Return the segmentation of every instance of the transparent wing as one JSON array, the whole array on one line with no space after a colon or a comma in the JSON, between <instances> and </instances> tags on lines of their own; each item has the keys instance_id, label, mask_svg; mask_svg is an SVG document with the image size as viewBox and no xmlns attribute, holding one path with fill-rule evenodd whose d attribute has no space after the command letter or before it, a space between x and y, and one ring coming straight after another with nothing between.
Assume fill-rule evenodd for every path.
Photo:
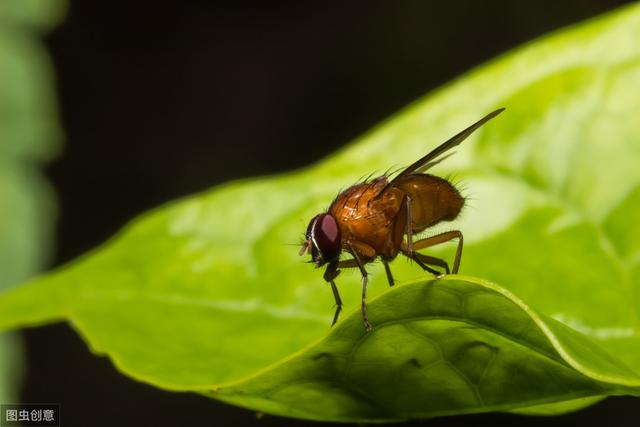
<instances>
[{"instance_id":1,"label":"transparent wing","mask_svg":"<svg viewBox=\"0 0 640 427\"><path fill-rule=\"evenodd\" d=\"M454 147L458 145L468 137L476 130L488 121L500 114L506 108L501 108L490 113L478 121L446 141L412 164L391 180L389 184L390 186L395 181L414 172L422 172L434 166L454 153L442 157L441 156Z\"/></svg>"}]
</instances>

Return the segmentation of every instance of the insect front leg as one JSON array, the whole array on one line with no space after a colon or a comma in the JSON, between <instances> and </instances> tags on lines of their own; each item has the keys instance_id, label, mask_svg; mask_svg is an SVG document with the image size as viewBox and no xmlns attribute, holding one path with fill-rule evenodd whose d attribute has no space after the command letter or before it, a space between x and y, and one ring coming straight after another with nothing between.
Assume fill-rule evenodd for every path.
<instances>
[{"instance_id":1,"label":"insect front leg","mask_svg":"<svg viewBox=\"0 0 640 427\"><path fill-rule=\"evenodd\" d=\"M342 309L342 301L337 288L335 284L334 280L340 273L338 260L333 262L329 263L327 267L323 276L325 280L330 283L336 304L336 308L331 326L335 325Z\"/></svg>"},{"instance_id":2,"label":"insect front leg","mask_svg":"<svg viewBox=\"0 0 640 427\"><path fill-rule=\"evenodd\" d=\"M331 326L335 325L341 312L343 304L336 285L334 280L340 273L340 269L349 268L354 268L359 267L358 262L354 259L349 259L347 260L337 261L330 263L325 271L324 276L325 281L330 283L336 304L336 309L333 320Z\"/></svg>"}]
</instances>

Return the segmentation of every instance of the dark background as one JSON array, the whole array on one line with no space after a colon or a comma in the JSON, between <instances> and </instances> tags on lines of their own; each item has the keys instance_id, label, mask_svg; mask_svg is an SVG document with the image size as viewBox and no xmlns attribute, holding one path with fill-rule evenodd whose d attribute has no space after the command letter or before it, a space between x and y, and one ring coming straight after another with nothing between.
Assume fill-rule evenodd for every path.
<instances>
[{"instance_id":1,"label":"dark background","mask_svg":"<svg viewBox=\"0 0 640 427\"><path fill-rule=\"evenodd\" d=\"M65 153L46 171L58 194L61 208L55 265L66 262L104 241L135 215L166 201L233 179L285 171L315 162L422 95L487 60L537 36L596 15L627 2L598 0L532 1L394 1L318 2L302 5L297 2L236 2L190 1L120 2L73 0L65 23L48 36L47 43L56 69L63 124L67 135ZM22 396L23 402L61 402L64 426L154 425L159 426L241 425L299 426L311 423L268 416L258 419L254 413L191 394L168 393L121 376L107 359L94 356L67 325L57 325L25 331L29 366ZM613 398L586 410L566 416L540 419L494 414L434 419L415 424L442 425L494 424L501 425L594 425L637 426L640 404L632 398Z\"/></svg>"}]
</instances>

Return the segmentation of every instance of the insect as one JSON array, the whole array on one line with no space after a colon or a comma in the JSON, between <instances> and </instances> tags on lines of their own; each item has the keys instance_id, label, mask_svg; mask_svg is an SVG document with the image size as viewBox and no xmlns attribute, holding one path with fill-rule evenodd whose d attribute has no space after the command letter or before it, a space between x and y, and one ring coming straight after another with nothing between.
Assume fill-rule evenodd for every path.
<instances>
[{"instance_id":1,"label":"insect","mask_svg":"<svg viewBox=\"0 0 640 427\"><path fill-rule=\"evenodd\" d=\"M432 267L443 268L446 274L458 272L462 255L463 235L459 230L448 231L415 241L414 235L443 221L453 221L459 214L465 201L455 186L445 179L424 172L454 153L444 154L463 141L477 129L502 112L503 108L492 112L437 147L390 179L386 174L354 185L341 192L333 201L326 212L317 215L310 220L299 255L309 254L317 268L326 265L324 280L330 284L336 304L332 325L336 323L342 307L342 301L334 280L343 268L358 268L362 276L362 293L361 308L364 326L368 332L372 328L367 316L366 297L368 275L365 265L379 257L383 263L389 285L394 286L394 279L388 264L400 253L415 262L424 270L438 277L443 274ZM441 259L416 252L454 239L458 241L452 269ZM353 258L340 260L343 251L348 252Z\"/></svg>"}]
</instances>

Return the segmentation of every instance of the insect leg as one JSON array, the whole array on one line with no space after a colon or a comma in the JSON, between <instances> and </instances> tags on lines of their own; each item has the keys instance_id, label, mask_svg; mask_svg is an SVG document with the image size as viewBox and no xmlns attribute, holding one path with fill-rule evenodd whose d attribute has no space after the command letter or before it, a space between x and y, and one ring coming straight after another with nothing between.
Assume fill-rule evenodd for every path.
<instances>
[{"instance_id":1,"label":"insect leg","mask_svg":"<svg viewBox=\"0 0 640 427\"><path fill-rule=\"evenodd\" d=\"M426 265L420 257L421 254L419 254L416 252L410 253L408 251L402 253L404 254L418 264L423 270L427 271L437 277L443 276L442 275L442 273Z\"/></svg>"},{"instance_id":2,"label":"insect leg","mask_svg":"<svg viewBox=\"0 0 640 427\"><path fill-rule=\"evenodd\" d=\"M446 232L414 242L413 247L416 250L433 246L458 238L458 243L452 270L452 274L457 274L461 259L463 243L463 235L461 231L457 230Z\"/></svg>"},{"instance_id":3,"label":"insect leg","mask_svg":"<svg viewBox=\"0 0 640 427\"><path fill-rule=\"evenodd\" d=\"M390 268L388 261L386 259L382 258L382 262L384 266L388 282L390 287L393 286L394 286L395 282L392 274Z\"/></svg>"},{"instance_id":4,"label":"insect leg","mask_svg":"<svg viewBox=\"0 0 640 427\"><path fill-rule=\"evenodd\" d=\"M355 259L349 259L347 260L343 260L338 262L338 268L353 268L360 267Z\"/></svg>"},{"instance_id":5,"label":"insect leg","mask_svg":"<svg viewBox=\"0 0 640 427\"><path fill-rule=\"evenodd\" d=\"M335 325L337 321L342 308L342 301L337 288L334 281L332 279L330 282L336 305L336 309L334 315L331 326Z\"/></svg>"},{"instance_id":6,"label":"insect leg","mask_svg":"<svg viewBox=\"0 0 640 427\"><path fill-rule=\"evenodd\" d=\"M368 274L357 252L350 243L349 246L350 250L359 268L362 275L362 295L361 308L365 330L369 331L373 329L369 322L366 307L366 291L368 280Z\"/></svg>"},{"instance_id":7,"label":"insect leg","mask_svg":"<svg viewBox=\"0 0 640 427\"><path fill-rule=\"evenodd\" d=\"M340 270L338 269L339 263L337 262L331 262L327 267L325 271L324 276L325 281L329 282L333 293L336 305L336 308L331 326L335 325L342 309L342 301L337 288L334 281L335 277L339 276Z\"/></svg>"},{"instance_id":8,"label":"insect leg","mask_svg":"<svg viewBox=\"0 0 640 427\"><path fill-rule=\"evenodd\" d=\"M412 212L411 197L407 194L405 198L407 217L406 229L407 241L407 249L409 253L413 254L414 250L413 243L412 217Z\"/></svg>"},{"instance_id":9,"label":"insect leg","mask_svg":"<svg viewBox=\"0 0 640 427\"><path fill-rule=\"evenodd\" d=\"M407 194L405 198L406 208L406 234L407 238L406 249L402 252L408 257L413 260L424 270L429 272L437 277L441 275L440 272L429 267L419 258L415 250L413 239L412 220L412 210L411 197Z\"/></svg>"},{"instance_id":10,"label":"insect leg","mask_svg":"<svg viewBox=\"0 0 640 427\"><path fill-rule=\"evenodd\" d=\"M439 258L418 253L419 252L414 252L414 255L421 260L424 264L441 267L445 270L446 274L450 274L450 270L448 264L445 260Z\"/></svg>"}]
</instances>

